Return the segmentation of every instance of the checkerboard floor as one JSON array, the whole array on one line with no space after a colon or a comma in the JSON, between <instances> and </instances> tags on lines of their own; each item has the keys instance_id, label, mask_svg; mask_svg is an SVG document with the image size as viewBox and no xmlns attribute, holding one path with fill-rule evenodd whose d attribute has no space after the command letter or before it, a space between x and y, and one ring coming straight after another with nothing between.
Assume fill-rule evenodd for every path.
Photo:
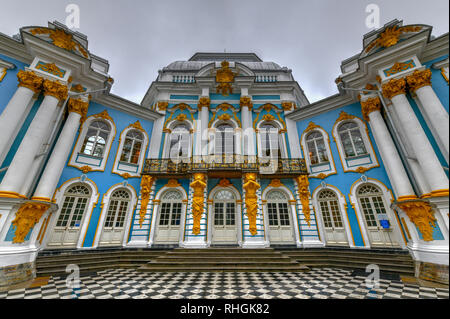
<instances>
[{"instance_id":1,"label":"checkerboard floor","mask_svg":"<svg viewBox=\"0 0 450 319\"><path fill-rule=\"evenodd\" d=\"M33 288L11 290L6 292L0 292L0 299L90 299L94 298L103 299L113 298L122 299L132 298L137 299L147 298L154 299L197 299L201 298L212 299L253 299L257 298L268 299L312 299L319 298L326 299L330 298L339 299L379 299L383 298L398 299L427 298L436 299L449 299L449 289L421 287L405 284L400 281L380 279L379 286L372 289L366 287L365 276L352 276L352 271L333 268L321 268L302 273L205 273L174 272L162 273L139 272L133 269L114 269L101 271L89 275L81 276L79 288L67 288L66 279L59 277L51 277L47 285Z\"/></svg>"}]
</instances>

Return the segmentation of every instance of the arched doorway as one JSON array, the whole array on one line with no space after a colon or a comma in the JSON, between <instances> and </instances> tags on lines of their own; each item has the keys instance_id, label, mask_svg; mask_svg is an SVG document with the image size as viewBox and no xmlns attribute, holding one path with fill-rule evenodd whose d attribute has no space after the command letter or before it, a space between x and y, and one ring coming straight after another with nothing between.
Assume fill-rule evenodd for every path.
<instances>
[{"instance_id":1,"label":"arched doorway","mask_svg":"<svg viewBox=\"0 0 450 319\"><path fill-rule=\"evenodd\" d=\"M324 227L326 244L329 245L341 245L348 246L347 236L337 194L333 191L329 189L325 189L320 191L317 195L317 200L320 211L322 218Z\"/></svg>"},{"instance_id":2,"label":"arched doorway","mask_svg":"<svg viewBox=\"0 0 450 319\"><path fill-rule=\"evenodd\" d=\"M225 189L223 189L216 192L213 199L212 234L212 244L215 245L225 244L230 245L238 243L237 234L237 218L236 199L234 193Z\"/></svg>"},{"instance_id":3,"label":"arched doorway","mask_svg":"<svg viewBox=\"0 0 450 319\"><path fill-rule=\"evenodd\" d=\"M79 239L80 234L80 230L84 220L91 196L91 190L86 186L82 184L75 184L74 186L68 187L64 194L64 196L58 217L47 244L47 248L75 248Z\"/></svg>"},{"instance_id":4,"label":"arched doorway","mask_svg":"<svg viewBox=\"0 0 450 319\"><path fill-rule=\"evenodd\" d=\"M178 244L179 242L181 228L182 202L183 197L181 193L177 190L167 190L161 197L161 203L159 208L159 212L157 222L157 226L154 243L156 244Z\"/></svg>"},{"instance_id":5,"label":"arched doorway","mask_svg":"<svg viewBox=\"0 0 450 319\"><path fill-rule=\"evenodd\" d=\"M393 234L392 226L394 225L392 220L390 220L387 213L385 201L384 200L382 191L375 185L366 183L368 184L363 184L356 190L356 195L360 209L361 210L371 246L386 247L391 247L399 245Z\"/></svg>"},{"instance_id":6,"label":"arched doorway","mask_svg":"<svg viewBox=\"0 0 450 319\"><path fill-rule=\"evenodd\" d=\"M126 217L130 210L131 206L131 195L128 190L124 189L117 189L112 193L110 198L106 215L99 242L99 246L121 246L122 244Z\"/></svg>"},{"instance_id":7,"label":"arched doorway","mask_svg":"<svg viewBox=\"0 0 450 319\"><path fill-rule=\"evenodd\" d=\"M269 240L271 244L291 244L295 242L294 237L293 222L291 218L290 207L288 202L288 198L285 193L279 190L271 190L267 195L267 202L266 206L268 219Z\"/></svg>"}]
</instances>

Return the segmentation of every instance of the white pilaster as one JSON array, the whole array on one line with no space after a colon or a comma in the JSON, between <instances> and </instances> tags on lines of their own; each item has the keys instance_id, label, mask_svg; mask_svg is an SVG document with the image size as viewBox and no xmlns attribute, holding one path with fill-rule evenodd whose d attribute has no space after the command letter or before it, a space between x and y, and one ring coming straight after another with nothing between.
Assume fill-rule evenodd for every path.
<instances>
[{"instance_id":1,"label":"white pilaster","mask_svg":"<svg viewBox=\"0 0 450 319\"><path fill-rule=\"evenodd\" d=\"M151 137L149 150L148 157L154 159L159 158L159 154L162 138L164 121L166 117L162 115L162 116L155 121L153 125L152 133Z\"/></svg>"}]
</instances>

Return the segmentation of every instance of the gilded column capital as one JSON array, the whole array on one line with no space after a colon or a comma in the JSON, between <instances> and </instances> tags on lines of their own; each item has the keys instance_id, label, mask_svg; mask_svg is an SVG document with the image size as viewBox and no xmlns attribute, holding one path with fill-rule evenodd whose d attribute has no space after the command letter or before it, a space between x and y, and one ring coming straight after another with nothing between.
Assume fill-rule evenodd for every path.
<instances>
[{"instance_id":1,"label":"gilded column capital","mask_svg":"<svg viewBox=\"0 0 450 319\"><path fill-rule=\"evenodd\" d=\"M370 120L369 115L371 113L375 111L380 111L381 109L381 102L379 97L372 97L374 98L369 98L365 100L360 102L361 103L361 107L364 120L368 121Z\"/></svg>"},{"instance_id":2,"label":"gilded column capital","mask_svg":"<svg viewBox=\"0 0 450 319\"><path fill-rule=\"evenodd\" d=\"M74 112L80 114L81 117L80 122L82 123L85 121L88 109L89 103L89 101L86 102L79 98L77 99L73 98L69 98L68 105L68 111L70 112Z\"/></svg>"},{"instance_id":3,"label":"gilded column capital","mask_svg":"<svg viewBox=\"0 0 450 319\"><path fill-rule=\"evenodd\" d=\"M44 95L47 96L52 96L56 98L60 101L64 100L67 98L68 94L68 90L67 86L57 81L44 80L43 86L44 90Z\"/></svg>"},{"instance_id":4,"label":"gilded column capital","mask_svg":"<svg viewBox=\"0 0 450 319\"><path fill-rule=\"evenodd\" d=\"M169 103L166 101L161 101L157 102L157 107L159 111L165 111L168 107Z\"/></svg>"},{"instance_id":5,"label":"gilded column capital","mask_svg":"<svg viewBox=\"0 0 450 319\"><path fill-rule=\"evenodd\" d=\"M209 108L210 106L210 98L208 97L200 97L199 101L198 102L198 108L199 112L203 107Z\"/></svg>"},{"instance_id":6,"label":"gilded column capital","mask_svg":"<svg viewBox=\"0 0 450 319\"><path fill-rule=\"evenodd\" d=\"M292 102L286 101L288 102L282 102L281 105L284 111L289 111L294 107L294 103Z\"/></svg>"},{"instance_id":7,"label":"gilded column capital","mask_svg":"<svg viewBox=\"0 0 450 319\"><path fill-rule=\"evenodd\" d=\"M18 86L20 87L24 87L29 89L36 93L39 93L42 89L43 78L38 76L32 71L26 71L20 70L17 75L18 80L19 82Z\"/></svg>"},{"instance_id":8,"label":"gilded column capital","mask_svg":"<svg viewBox=\"0 0 450 319\"><path fill-rule=\"evenodd\" d=\"M249 110L251 110L253 106L253 104L251 100L251 97L249 96L241 96L240 99L240 106L241 108L245 106L247 106Z\"/></svg>"},{"instance_id":9,"label":"gilded column capital","mask_svg":"<svg viewBox=\"0 0 450 319\"><path fill-rule=\"evenodd\" d=\"M430 69L427 69L423 70L417 70L415 71L411 74L405 77L410 91L414 92L418 89L425 86L431 86L431 78L432 74Z\"/></svg>"},{"instance_id":10,"label":"gilded column capital","mask_svg":"<svg viewBox=\"0 0 450 319\"><path fill-rule=\"evenodd\" d=\"M382 85L383 96L390 99L397 95L404 94L406 93L406 81L403 77L398 79L392 79L386 83Z\"/></svg>"},{"instance_id":11,"label":"gilded column capital","mask_svg":"<svg viewBox=\"0 0 450 319\"><path fill-rule=\"evenodd\" d=\"M433 210L428 202L419 200L420 201L410 201L400 202L396 205L403 210L412 222L419 230L422 235L424 241L433 241L433 227L435 227L436 218L434 216Z\"/></svg>"}]
</instances>

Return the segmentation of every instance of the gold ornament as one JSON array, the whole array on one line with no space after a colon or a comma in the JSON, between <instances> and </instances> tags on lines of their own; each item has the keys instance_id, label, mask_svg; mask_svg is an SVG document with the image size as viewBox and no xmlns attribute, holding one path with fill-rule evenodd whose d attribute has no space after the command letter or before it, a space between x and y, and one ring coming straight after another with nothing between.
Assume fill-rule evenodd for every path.
<instances>
[{"instance_id":1,"label":"gold ornament","mask_svg":"<svg viewBox=\"0 0 450 319\"><path fill-rule=\"evenodd\" d=\"M140 120L136 121L135 123L129 125L127 128L133 128L141 131L145 131L144 130L142 127L140 122L138 121Z\"/></svg>"},{"instance_id":2,"label":"gold ornament","mask_svg":"<svg viewBox=\"0 0 450 319\"><path fill-rule=\"evenodd\" d=\"M404 78L399 78L401 79L392 79L388 82L383 85L382 88L383 96L387 98L391 99L395 96L401 94L405 94L406 84L406 82Z\"/></svg>"},{"instance_id":3,"label":"gold ornament","mask_svg":"<svg viewBox=\"0 0 450 319\"><path fill-rule=\"evenodd\" d=\"M167 109L169 104L170 103L166 102L160 101L161 102L157 102L157 106L160 111L163 111Z\"/></svg>"},{"instance_id":4,"label":"gold ornament","mask_svg":"<svg viewBox=\"0 0 450 319\"><path fill-rule=\"evenodd\" d=\"M56 76L63 78L65 73L64 71L55 65L57 64L51 63L39 63L36 65L36 69L38 69Z\"/></svg>"},{"instance_id":5,"label":"gold ornament","mask_svg":"<svg viewBox=\"0 0 450 319\"><path fill-rule=\"evenodd\" d=\"M39 34L49 34L53 44L58 47L71 51L78 49L82 55L86 58L88 58L88 55L85 49L79 44L73 40L73 36L60 29L55 30L47 28L36 28L29 31L34 35Z\"/></svg>"},{"instance_id":6,"label":"gold ornament","mask_svg":"<svg viewBox=\"0 0 450 319\"><path fill-rule=\"evenodd\" d=\"M153 184L156 179L155 177L148 175L143 175L141 181L140 189L141 193L141 205L139 213L140 218L139 219L139 223L141 229L145 218L146 212L150 196L151 188Z\"/></svg>"},{"instance_id":7,"label":"gold ornament","mask_svg":"<svg viewBox=\"0 0 450 319\"><path fill-rule=\"evenodd\" d=\"M408 61L410 62L397 62L389 69L385 71L385 73L387 77L414 67L412 60Z\"/></svg>"},{"instance_id":8,"label":"gold ornament","mask_svg":"<svg viewBox=\"0 0 450 319\"><path fill-rule=\"evenodd\" d=\"M173 179L169 179L168 183L164 186L169 187L177 187L181 186L178 181L179 180Z\"/></svg>"},{"instance_id":9,"label":"gold ornament","mask_svg":"<svg viewBox=\"0 0 450 319\"><path fill-rule=\"evenodd\" d=\"M293 102L282 102L281 105L282 106L283 110L288 111L290 111L293 107Z\"/></svg>"},{"instance_id":10,"label":"gold ornament","mask_svg":"<svg viewBox=\"0 0 450 319\"><path fill-rule=\"evenodd\" d=\"M183 121L187 119L187 115L185 114L179 114L176 118L176 120L181 121Z\"/></svg>"},{"instance_id":11,"label":"gold ornament","mask_svg":"<svg viewBox=\"0 0 450 319\"><path fill-rule=\"evenodd\" d=\"M370 121L369 114L372 112L381 110L381 102L379 97L376 97L372 98L368 98L367 100L359 102L361 103L361 107L364 120L369 121Z\"/></svg>"},{"instance_id":12,"label":"gold ornament","mask_svg":"<svg viewBox=\"0 0 450 319\"><path fill-rule=\"evenodd\" d=\"M426 86L431 86L431 78L432 74L430 69L426 69L424 70L418 70L414 71L411 75L407 76L406 79L410 92L414 92L420 88Z\"/></svg>"},{"instance_id":13,"label":"gold ornament","mask_svg":"<svg viewBox=\"0 0 450 319\"><path fill-rule=\"evenodd\" d=\"M217 93L221 93L222 95L226 96L232 93L232 88L231 83L235 82L234 81L234 78L236 74L229 69L229 62L224 60L221 64L222 67L216 72L216 82L219 83L216 90Z\"/></svg>"},{"instance_id":14,"label":"gold ornament","mask_svg":"<svg viewBox=\"0 0 450 319\"><path fill-rule=\"evenodd\" d=\"M429 203L424 201L412 201L408 202L400 202L396 205L403 210L409 218L419 230L421 233L424 241L433 241L433 231L432 227L436 227L435 223L436 219Z\"/></svg>"},{"instance_id":15,"label":"gold ornament","mask_svg":"<svg viewBox=\"0 0 450 319\"><path fill-rule=\"evenodd\" d=\"M210 106L210 98L208 97L200 97L198 104L198 110L200 110L204 107L209 108Z\"/></svg>"},{"instance_id":16,"label":"gold ornament","mask_svg":"<svg viewBox=\"0 0 450 319\"><path fill-rule=\"evenodd\" d=\"M52 96L56 98L60 101L64 100L67 98L68 94L68 90L67 86L64 85L57 81L44 80L43 85L44 91L44 95L47 96Z\"/></svg>"},{"instance_id":17,"label":"gold ornament","mask_svg":"<svg viewBox=\"0 0 450 319\"><path fill-rule=\"evenodd\" d=\"M81 99L79 99L69 98L68 105L68 111L77 113L81 115L80 122L83 123L86 119L87 112L88 110L89 102L86 102Z\"/></svg>"},{"instance_id":18,"label":"gold ornament","mask_svg":"<svg viewBox=\"0 0 450 319\"><path fill-rule=\"evenodd\" d=\"M37 203L29 202L23 204L16 213L16 218L12 221L12 225L16 227L15 228L13 243L23 243L26 237L29 232L35 225L50 206L49 204Z\"/></svg>"},{"instance_id":19,"label":"gold ornament","mask_svg":"<svg viewBox=\"0 0 450 319\"><path fill-rule=\"evenodd\" d=\"M275 187L279 187L283 186L283 185L280 180L281 179L272 179L269 185L267 185L273 187L277 188Z\"/></svg>"},{"instance_id":20,"label":"gold ornament","mask_svg":"<svg viewBox=\"0 0 450 319\"><path fill-rule=\"evenodd\" d=\"M91 171L92 171L92 168L89 166L83 166L79 168L77 169L79 169L85 174L86 174Z\"/></svg>"},{"instance_id":21,"label":"gold ornament","mask_svg":"<svg viewBox=\"0 0 450 319\"><path fill-rule=\"evenodd\" d=\"M104 119L109 120L112 122L114 122L110 115L108 114L107 110L105 110L100 113L93 115L95 118L100 118Z\"/></svg>"},{"instance_id":22,"label":"gold ornament","mask_svg":"<svg viewBox=\"0 0 450 319\"><path fill-rule=\"evenodd\" d=\"M224 121L230 120L231 119L231 115L227 114L223 114L219 116L218 115L218 119Z\"/></svg>"},{"instance_id":23,"label":"gold ornament","mask_svg":"<svg viewBox=\"0 0 450 319\"><path fill-rule=\"evenodd\" d=\"M201 219L204 209L204 190L207 185L205 181L205 174L201 173L194 173L194 181L190 185L194 191L192 205L192 210L194 222L193 223L193 234L197 235L200 234L200 223Z\"/></svg>"},{"instance_id":24,"label":"gold ornament","mask_svg":"<svg viewBox=\"0 0 450 319\"><path fill-rule=\"evenodd\" d=\"M40 92L42 88L42 84L44 80L44 79L38 76L32 71L26 71L20 70L17 75L17 77L19 82L18 86L20 87L24 87L29 89L36 93Z\"/></svg>"},{"instance_id":25,"label":"gold ornament","mask_svg":"<svg viewBox=\"0 0 450 319\"><path fill-rule=\"evenodd\" d=\"M321 128L321 127L313 122L310 122L304 132L305 133L313 130L317 128Z\"/></svg>"},{"instance_id":26,"label":"gold ornament","mask_svg":"<svg viewBox=\"0 0 450 319\"><path fill-rule=\"evenodd\" d=\"M71 87L71 91L79 93L81 93L85 91L84 87L80 84L76 84L78 85L75 85Z\"/></svg>"},{"instance_id":27,"label":"gold ornament","mask_svg":"<svg viewBox=\"0 0 450 319\"><path fill-rule=\"evenodd\" d=\"M256 180L257 175L254 173L246 173L243 187L245 190L245 203L247 211L247 215L249 222L249 231L253 236L257 234L256 221L257 210L258 208L256 191L260 188L260 184Z\"/></svg>"},{"instance_id":28,"label":"gold ornament","mask_svg":"<svg viewBox=\"0 0 450 319\"><path fill-rule=\"evenodd\" d=\"M230 181L228 179L224 178L220 180L219 185L219 186L223 187L227 187L231 185Z\"/></svg>"},{"instance_id":29,"label":"gold ornament","mask_svg":"<svg viewBox=\"0 0 450 319\"><path fill-rule=\"evenodd\" d=\"M296 179L298 186L298 192L302 206L302 211L305 217L305 221L307 222L308 226L310 226L310 219L311 221L310 214L309 199L310 195L309 188L309 181L307 175L301 175L296 178Z\"/></svg>"},{"instance_id":30,"label":"gold ornament","mask_svg":"<svg viewBox=\"0 0 450 319\"><path fill-rule=\"evenodd\" d=\"M384 30L379 36L376 40L375 40L366 48L365 52L367 53L372 49L376 47L383 47L385 48L390 47L398 43L400 35L404 33L411 32L416 32L420 31L423 27L415 26L407 26L403 27L393 26L394 27L389 27Z\"/></svg>"},{"instance_id":31,"label":"gold ornament","mask_svg":"<svg viewBox=\"0 0 450 319\"><path fill-rule=\"evenodd\" d=\"M253 104L251 100L251 97L249 96L241 96L240 99L240 106L241 108L245 106L247 106L249 110L251 110L253 106Z\"/></svg>"},{"instance_id":32,"label":"gold ornament","mask_svg":"<svg viewBox=\"0 0 450 319\"><path fill-rule=\"evenodd\" d=\"M268 121L272 121L276 118L274 116L270 114L267 114L263 116L263 120Z\"/></svg>"}]
</instances>

